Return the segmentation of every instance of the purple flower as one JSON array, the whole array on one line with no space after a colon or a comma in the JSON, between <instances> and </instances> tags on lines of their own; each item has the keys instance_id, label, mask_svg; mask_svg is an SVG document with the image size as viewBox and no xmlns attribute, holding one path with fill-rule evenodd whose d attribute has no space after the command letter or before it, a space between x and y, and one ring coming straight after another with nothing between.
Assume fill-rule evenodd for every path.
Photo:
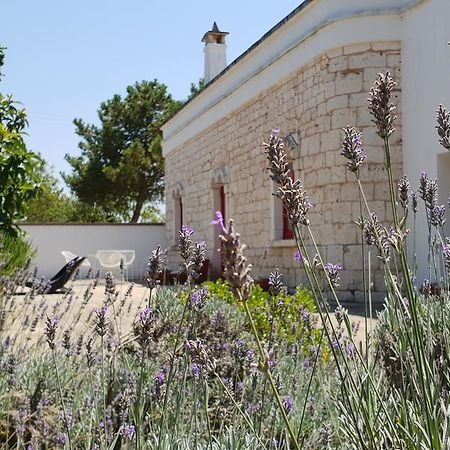
<instances>
[{"instance_id":1,"label":"purple flower","mask_svg":"<svg viewBox=\"0 0 450 450\"><path fill-rule=\"evenodd\" d=\"M96 318L95 327L95 331L98 335L98 336L102 337L106 335L108 327L108 321L106 316L107 314L108 307L105 305L100 308L95 309Z\"/></svg>"},{"instance_id":2,"label":"purple flower","mask_svg":"<svg viewBox=\"0 0 450 450\"><path fill-rule=\"evenodd\" d=\"M300 251L296 251L294 255L294 261L298 262L302 262L303 260L303 256L301 252Z\"/></svg>"},{"instance_id":3,"label":"purple flower","mask_svg":"<svg viewBox=\"0 0 450 450\"><path fill-rule=\"evenodd\" d=\"M135 427L134 425L124 424L121 431L122 437L123 435L125 439L129 441L132 441L135 435Z\"/></svg>"},{"instance_id":4,"label":"purple flower","mask_svg":"<svg viewBox=\"0 0 450 450\"><path fill-rule=\"evenodd\" d=\"M191 259L194 247L191 237L194 231L189 226L183 225L179 232L179 242L178 247L181 258L185 261L186 265Z\"/></svg>"},{"instance_id":5,"label":"purple flower","mask_svg":"<svg viewBox=\"0 0 450 450\"><path fill-rule=\"evenodd\" d=\"M190 371L192 376L197 380L200 378L201 368L201 366L200 365L196 363L192 363L190 367Z\"/></svg>"},{"instance_id":6,"label":"purple flower","mask_svg":"<svg viewBox=\"0 0 450 450\"><path fill-rule=\"evenodd\" d=\"M270 137L273 139L277 139L279 136L280 132L280 128L276 127L272 129Z\"/></svg>"},{"instance_id":7,"label":"purple flower","mask_svg":"<svg viewBox=\"0 0 450 450\"><path fill-rule=\"evenodd\" d=\"M348 357L353 357L355 352L355 347L353 343L352 342L348 342L345 348L346 352Z\"/></svg>"},{"instance_id":8,"label":"purple flower","mask_svg":"<svg viewBox=\"0 0 450 450\"><path fill-rule=\"evenodd\" d=\"M216 211L214 216L214 220L210 223L217 226L220 232L224 234L226 233L226 229L225 228L222 214L220 211Z\"/></svg>"},{"instance_id":9,"label":"purple flower","mask_svg":"<svg viewBox=\"0 0 450 450\"><path fill-rule=\"evenodd\" d=\"M304 361L303 362L303 367L306 369L310 368L312 365L311 358L309 357L305 357Z\"/></svg>"},{"instance_id":10,"label":"purple flower","mask_svg":"<svg viewBox=\"0 0 450 450\"><path fill-rule=\"evenodd\" d=\"M54 343L57 328L59 324L60 320L58 316L55 315L51 318L47 317L45 331L45 333L49 347L53 350L55 347L55 341Z\"/></svg>"},{"instance_id":11,"label":"purple flower","mask_svg":"<svg viewBox=\"0 0 450 450\"><path fill-rule=\"evenodd\" d=\"M444 264L449 274L450 274L450 240L448 237L446 245L443 246L443 250Z\"/></svg>"},{"instance_id":12,"label":"purple flower","mask_svg":"<svg viewBox=\"0 0 450 450\"><path fill-rule=\"evenodd\" d=\"M205 303L210 294L208 289L203 287L199 289L194 291L191 295L190 300L190 306L191 306L193 310L200 311L205 305Z\"/></svg>"},{"instance_id":13,"label":"purple flower","mask_svg":"<svg viewBox=\"0 0 450 450\"><path fill-rule=\"evenodd\" d=\"M352 127L347 127L343 129L344 133L344 138L342 143L342 147L341 154L343 156L348 160L347 165L348 170L354 173L358 172L360 166L364 161L366 159L366 155L363 154L362 143L362 133L357 131Z\"/></svg>"},{"instance_id":14,"label":"purple flower","mask_svg":"<svg viewBox=\"0 0 450 450\"><path fill-rule=\"evenodd\" d=\"M283 400L283 405L286 412L288 414L292 411L293 405L293 401L291 397L289 396L285 396Z\"/></svg>"},{"instance_id":15,"label":"purple flower","mask_svg":"<svg viewBox=\"0 0 450 450\"><path fill-rule=\"evenodd\" d=\"M63 433L59 432L55 437L55 443L58 445L65 445L67 441L66 435Z\"/></svg>"},{"instance_id":16,"label":"purple flower","mask_svg":"<svg viewBox=\"0 0 450 450\"><path fill-rule=\"evenodd\" d=\"M165 379L165 374L164 370L160 370L157 375L156 378L156 382L157 386L160 386L164 383Z\"/></svg>"},{"instance_id":17,"label":"purple flower","mask_svg":"<svg viewBox=\"0 0 450 450\"><path fill-rule=\"evenodd\" d=\"M444 205L438 206L437 205L431 210L430 211L430 221L432 225L438 227L438 226L442 227L444 226L446 221L445 216L445 207Z\"/></svg>"},{"instance_id":18,"label":"purple flower","mask_svg":"<svg viewBox=\"0 0 450 450\"><path fill-rule=\"evenodd\" d=\"M194 232L194 230L188 226L186 225L182 225L181 229L181 233L182 233L186 236L191 236Z\"/></svg>"},{"instance_id":19,"label":"purple flower","mask_svg":"<svg viewBox=\"0 0 450 450\"><path fill-rule=\"evenodd\" d=\"M151 322L152 322L156 319L155 318L153 310L148 306L146 306L139 314L139 319L143 327L144 326L148 323Z\"/></svg>"},{"instance_id":20,"label":"purple flower","mask_svg":"<svg viewBox=\"0 0 450 450\"><path fill-rule=\"evenodd\" d=\"M335 264L335 265L329 262L327 263L326 263L324 267L325 271L328 276L330 282L333 287L338 286L339 286L339 281L340 277L339 273L342 269L342 266L339 264Z\"/></svg>"},{"instance_id":21,"label":"purple flower","mask_svg":"<svg viewBox=\"0 0 450 450\"><path fill-rule=\"evenodd\" d=\"M141 348L146 349L150 342L152 337L152 333L154 322L156 321L156 317L153 309L147 306L139 313L139 320L137 325L135 329L135 335L137 336L139 344Z\"/></svg>"}]
</instances>

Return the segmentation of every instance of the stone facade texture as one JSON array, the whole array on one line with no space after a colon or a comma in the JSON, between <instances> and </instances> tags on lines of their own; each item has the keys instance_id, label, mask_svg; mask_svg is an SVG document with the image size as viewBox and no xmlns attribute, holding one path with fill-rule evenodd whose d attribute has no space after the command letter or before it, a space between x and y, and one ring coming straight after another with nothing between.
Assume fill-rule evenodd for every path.
<instances>
[{"instance_id":1,"label":"stone facade texture","mask_svg":"<svg viewBox=\"0 0 450 450\"><path fill-rule=\"evenodd\" d=\"M293 241L278 239L274 234L273 216L274 212L273 184L269 177L265 156L261 143L268 138L272 128L280 127L282 136L295 133L298 137L299 146L290 150L296 179L300 177L314 206L310 211L311 228L324 260L343 265L340 287L341 298L356 299L362 295L362 272L361 235L355 222L360 214L359 194L354 176L346 170L346 160L339 154L343 127L350 125L362 130L364 151L367 155L367 162L361 170L361 178L367 199L382 222L390 219L390 207L386 173L383 166L384 153L381 139L377 135L367 108L368 93L378 73L388 71L393 75L397 83L394 99L398 107L396 129L391 141L394 172L397 179L402 175L400 42L358 43L360 44L335 49L319 56L252 100L167 155L165 163L166 177L166 229L169 245L176 245L176 233L174 219L175 200L172 194L181 183L183 191L183 222L196 230L195 237L206 241L212 261L218 244L214 230L210 224L217 206L214 202L215 172L225 170L228 175L224 181L227 218L233 218L244 243L248 246L247 255L255 276L266 277L276 266L284 275L287 283L290 287L307 283L304 274L292 257L296 249ZM373 250L371 275L374 291L384 291L383 277ZM177 258L174 246L170 252L169 265L175 266Z\"/></svg>"}]
</instances>

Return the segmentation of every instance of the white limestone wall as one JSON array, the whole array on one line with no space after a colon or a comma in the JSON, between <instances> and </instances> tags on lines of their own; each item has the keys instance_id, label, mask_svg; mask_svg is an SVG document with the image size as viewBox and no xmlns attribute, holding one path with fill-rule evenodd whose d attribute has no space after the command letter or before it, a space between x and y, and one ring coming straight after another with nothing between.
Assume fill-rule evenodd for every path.
<instances>
[{"instance_id":1,"label":"white limestone wall","mask_svg":"<svg viewBox=\"0 0 450 450\"><path fill-rule=\"evenodd\" d=\"M449 189L450 177L450 166L447 159L448 152L439 145L435 125L436 108L441 103L450 109L450 45L450 0L428 0L405 12L402 22L402 69L403 141L404 169L414 187L418 188L418 180L421 171L426 171L433 178L440 176L440 202L444 203L450 194L444 190ZM417 220L417 241L416 245L419 262L418 282L427 276L427 229L423 209ZM441 162L438 169L438 160L447 162L446 167ZM439 154L444 154L444 158L438 158Z\"/></svg>"},{"instance_id":2,"label":"white limestone wall","mask_svg":"<svg viewBox=\"0 0 450 450\"><path fill-rule=\"evenodd\" d=\"M194 145L189 145L213 127L230 117L246 104L252 102L321 54L331 52L340 47L360 45L364 50L364 43L371 42L375 50L380 42L400 42L402 90L398 126L402 131L403 169L416 189L420 171L427 171L432 178L439 177L441 205L448 197L450 186L450 158L438 142L435 127L435 111L440 102L450 109L450 0L314 0L305 2L305 7L233 64L211 85L196 97L163 126L163 151L169 166L182 147L188 159L197 160L199 145L205 146L201 140ZM425 219L422 211L418 218L416 247L419 264L418 283L422 281L427 272L426 256L427 252ZM364 77L362 98L366 96L378 68L374 68L372 76ZM366 145L371 145L365 138Z\"/></svg>"},{"instance_id":3,"label":"white limestone wall","mask_svg":"<svg viewBox=\"0 0 450 450\"><path fill-rule=\"evenodd\" d=\"M162 127L164 139L162 144L164 156L226 116L239 108L244 104L273 86L321 54L336 48L362 43L373 42L400 41L402 36L402 13L413 4L420 4L428 0L312 0L304 8L247 54L234 64L215 82L199 94Z\"/></svg>"},{"instance_id":4,"label":"white limestone wall","mask_svg":"<svg viewBox=\"0 0 450 450\"><path fill-rule=\"evenodd\" d=\"M62 250L68 250L80 256L87 256L101 249L130 250L135 250L136 256L131 273L137 279L142 279L143 273L151 253L159 244L165 249L165 232L164 225L144 224L38 224L34 225L22 225L21 229L26 232L31 243L37 251L35 260L31 264L39 269L39 276L50 277L56 274L65 263L65 260L61 253ZM95 265L95 258L89 257L90 261Z\"/></svg>"}]
</instances>

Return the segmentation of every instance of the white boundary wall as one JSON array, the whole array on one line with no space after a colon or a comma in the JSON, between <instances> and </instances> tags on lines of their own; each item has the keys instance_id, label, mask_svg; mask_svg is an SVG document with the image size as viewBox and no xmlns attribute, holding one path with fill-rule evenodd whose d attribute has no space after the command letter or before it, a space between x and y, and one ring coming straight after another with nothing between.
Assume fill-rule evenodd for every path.
<instances>
[{"instance_id":1,"label":"white boundary wall","mask_svg":"<svg viewBox=\"0 0 450 450\"><path fill-rule=\"evenodd\" d=\"M38 276L50 277L56 274L65 263L65 260L61 253L62 250L68 250L80 256L87 256L94 253L98 250L134 250L136 254L133 269L128 273L138 280L142 278L151 252L159 245L165 249L165 225L153 224L31 224L29 225L21 225L21 229L27 233L29 240L37 252L32 264L38 268ZM90 262L95 266L95 258L89 257Z\"/></svg>"}]
</instances>

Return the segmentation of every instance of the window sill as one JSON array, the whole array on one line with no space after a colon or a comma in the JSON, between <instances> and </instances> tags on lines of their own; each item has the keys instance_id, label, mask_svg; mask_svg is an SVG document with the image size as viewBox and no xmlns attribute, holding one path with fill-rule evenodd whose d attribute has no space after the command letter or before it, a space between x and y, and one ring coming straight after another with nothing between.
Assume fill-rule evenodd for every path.
<instances>
[{"instance_id":1,"label":"window sill","mask_svg":"<svg viewBox=\"0 0 450 450\"><path fill-rule=\"evenodd\" d=\"M282 239L280 240L274 240L271 242L271 246L274 247L297 247L295 239Z\"/></svg>"}]
</instances>

